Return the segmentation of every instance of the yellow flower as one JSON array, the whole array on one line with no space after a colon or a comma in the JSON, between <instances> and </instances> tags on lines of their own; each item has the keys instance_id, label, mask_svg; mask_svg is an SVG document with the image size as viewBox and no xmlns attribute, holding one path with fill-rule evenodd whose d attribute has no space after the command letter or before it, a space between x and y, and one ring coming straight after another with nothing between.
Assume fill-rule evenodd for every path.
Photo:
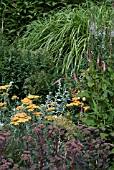
<instances>
[{"instance_id":1,"label":"yellow flower","mask_svg":"<svg viewBox=\"0 0 114 170\"><path fill-rule=\"evenodd\" d=\"M71 104L66 104L67 107L74 106L73 103L69 103Z\"/></svg>"},{"instance_id":2,"label":"yellow flower","mask_svg":"<svg viewBox=\"0 0 114 170\"><path fill-rule=\"evenodd\" d=\"M12 121L17 121L18 119L18 117L14 116L12 119Z\"/></svg>"},{"instance_id":3,"label":"yellow flower","mask_svg":"<svg viewBox=\"0 0 114 170\"><path fill-rule=\"evenodd\" d=\"M29 121L31 118L31 116L28 116L26 113L22 112L23 113L18 113L14 115L14 116L11 120L10 124L19 125L19 123L23 123Z\"/></svg>"},{"instance_id":4,"label":"yellow flower","mask_svg":"<svg viewBox=\"0 0 114 170\"><path fill-rule=\"evenodd\" d=\"M11 86L9 85L3 85L5 86L0 86L0 90L5 90L9 87Z\"/></svg>"},{"instance_id":5,"label":"yellow flower","mask_svg":"<svg viewBox=\"0 0 114 170\"><path fill-rule=\"evenodd\" d=\"M78 106L82 104L82 102L78 101L77 101L73 103L75 105L73 106Z\"/></svg>"},{"instance_id":6,"label":"yellow flower","mask_svg":"<svg viewBox=\"0 0 114 170\"><path fill-rule=\"evenodd\" d=\"M24 108L24 106L19 106L16 108L16 110L20 110Z\"/></svg>"},{"instance_id":7,"label":"yellow flower","mask_svg":"<svg viewBox=\"0 0 114 170\"><path fill-rule=\"evenodd\" d=\"M32 101L30 99L26 98L25 98L21 100L22 103L26 105L28 105L32 104Z\"/></svg>"},{"instance_id":8,"label":"yellow flower","mask_svg":"<svg viewBox=\"0 0 114 170\"><path fill-rule=\"evenodd\" d=\"M35 95L28 95L27 98L30 99L39 99L39 96Z\"/></svg>"},{"instance_id":9,"label":"yellow flower","mask_svg":"<svg viewBox=\"0 0 114 170\"><path fill-rule=\"evenodd\" d=\"M54 111L56 109L52 107L49 108L45 110L50 111Z\"/></svg>"},{"instance_id":10,"label":"yellow flower","mask_svg":"<svg viewBox=\"0 0 114 170\"><path fill-rule=\"evenodd\" d=\"M0 106L3 106L7 104L6 102L0 102Z\"/></svg>"},{"instance_id":11,"label":"yellow flower","mask_svg":"<svg viewBox=\"0 0 114 170\"><path fill-rule=\"evenodd\" d=\"M33 112L33 114L36 114L34 115L39 116L43 114L42 112Z\"/></svg>"},{"instance_id":12,"label":"yellow flower","mask_svg":"<svg viewBox=\"0 0 114 170\"><path fill-rule=\"evenodd\" d=\"M23 123L29 121L29 119L27 118L23 118L25 119L20 118L17 122L19 123Z\"/></svg>"},{"instance_id":13,"label":"yellow flower","mask_svg":"<svg viewBox=\"0 0 114 170\"><path fill-rule=\"evenodd\" d=\"M74 100L76 101L69 103L71 104L66 104L67 107L76 106L78 106L82 104L83 103L77 100Z\"/></svg>"},{"instance_id":14,"label":"yellow flower","mask_svg":"<svg viewBox=\"0 0 114 170\"><path fill-rule=\"evenodd\" d=\"M22 112L20 113L18 113L14 116L20 117L18 118L23 118L28 116L26 113Z\"/></svg>"},{"instance_id":15,"label":"yellow flower","mask_svg":"<svg viewBox=\"0 0 114 170\"><path fill-rule=\"evenodd\" d=\"M78 97L74 97L73 96L72 101L76 101L80 99Z\"/></svg>"},{"instance_id":16,"label":"yellow flower","mask_svg":"<svg viewBox=\"0 0 114 170\"><path fill-rule=\"evenodd\" d=\"M13 100L18 99L19 99L19 96L18 98L15 94L14 97L13 95L11 99Z\"/></svg>"},{"instance_id":17,"label":"yellow flower","mask_svg":"<svg viewBox=\"0 0 114 170\"><path fill-rule=\"evenodd\" d=\"M12 124L16 125L19 125L19 122L10 122L11 126Z\"/></svg>"},{"instance_id":18,"label":"yellow flower","mask_svg":"<svg viewBox=\"0 0 114 170\"><path fill-rule=\"evenodd\" d=\"M84 106L86 107L82 107L84 108L84 112L85 112L90 109L90 106Z\"/></svg>"},{"instance_id":19,"label":"yellow flower","mask_svg":"<svg viewBox=\"0 0 114 170\"><path fill-rule=\"evenodd\" d=\"M30 112L34 111L34 109L29 109L26 111Z\"/></svg>"},{"instance_id":20,"label":"yellow flower","mask_svg":"<svg viewBox=\"0 0 114 170\"><path fill-rule=\"evenodd\" d=\"M34 104L31 104L25 108L30 109L34 109L38 108L39 110L40 107Z\"/></svg>"},{"instance_id":21,"label":"yellow flower","mask_svg":"<svg viewBox=\"0 0 114 170\"><path fill-rule=\"evenodd\" d=\"M44 118L48 120L52 120L53 121L57 119L56 117L52 116L45 116Z\"/></svg>"},{"instance_id":22,"label":"yellow flower","mask_svg":"<svg viewBox=\"0 0 114 170\"><path fill-rule=\"evenodd\" d=\"M52 106L56 104L56 102L52 102L48 105Z\"/></svg>"}]
</instances>

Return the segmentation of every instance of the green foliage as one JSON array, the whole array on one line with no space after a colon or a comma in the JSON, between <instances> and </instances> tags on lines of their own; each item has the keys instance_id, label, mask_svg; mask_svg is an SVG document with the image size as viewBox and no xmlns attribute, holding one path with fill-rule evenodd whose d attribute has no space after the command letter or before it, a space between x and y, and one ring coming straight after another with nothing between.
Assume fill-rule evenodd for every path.
<instances>
[{"instance_id":1,"label":"green foliage","mask_svg":"<svg viewBox=\"0 0 114 170\"><path fill-rule=\"evenodd\" d=\"M48 51L44 50L41 50L34 53L33 51L31 54L30 61L31 63L30 76L26 78L24 83L24 87L23 88L27 95L29 93L34 94L40 94L44 99L48 92L49 93L53 80L58 77L57 76L55 73L56 68L55 67L53 60L49 55Z\"/></svg>"},{"instance_id":2,"label":"green foliage","mask_svg":"<svg viewBox=\"0 0 114 170\"><path fill-rule=\"evenodd\" d=\"M46 2L42 0L38 1L33 1L33 0L29 2L30 1L22 0L24 1L20 0L17 1L13 0L9 1L7 0L3 0L5 1L1 1L1 12L2 16L0 19L0 23L2 23L2 31L6 38L7 37L11 42L17 37L18 37L23 34L23 33L26 29L26 25L30 23L32 21L36 19L37 19L38 16L44 16L50 11L54 9L54 10L60 7L65 6L63 2L59 3L59 1L50 1Z\"/></svg>"},{"instance_id":3,"label":"green foliage","mask_svg":"<svg viewBox=\"0 0 114 170\"><path fill-rule=\"evenodd\" d=\"M72 9L68 8L67 10L63 10L56 13L43 20L40 20L34 21L29 25L27 26L27 30L25 34L19 42L19 44L22 48L26 48L33 51L37 49L43 48L47 50L49 53L51 57L53 57L56 63L57 69L58 72L62 71L62 73L66 73L73 71L79 72L78 71L81 65L85 60L85 55L84 55L88 45L88 43L91 43L90 35L92 31L93 36L93 40L95 38L98 44L99 43L101 42L101 36L100 39L98 35L101 29L105 27L107 28L107 30L106 34L109 35L109 31L110 33L112 26L111 28L112 18L114 17L112 8L109 5L108 8L105 4L98 6L92 3L88 3L88 4L89 5L85 4L81 7L77 7L72 10ZM61 69L57 66L60 66L61 64ZM106 26L110 24L110 27ZM95 32L96 30L96 26L97 28L97 32Z\"/></svg>"},{"instance_id":4,"label":"green foliage","mask_svg":"<svg viewBox=\"0 0 114 170\"><path fill-rule=\"evenodd\" d=\"M86 97L87 103L90 107L90 111L87 113L83 114L82 122L90 126L96 126L105 127L107 128L107 132L109 140L113 140L110 137L110 136L114 129L113 130L114 112L114 83L113 85L114 80L114 76L113 72L114 68L114 52L112 49L112 37L108 36L101 44L97 39L92 40L93 44L89 44L88 49L89 49L87 53L87 65L88 69L86 70L82 69L82 74L79 75L79 80L77 83L76 87L77 87L79 91L76 95L81 97L85 96ZM104 48L101 47L104 42ZM101 36L103 35L98 35Z\"/></svg>"},{"instance_id":5,"label":"green foliage","mask_svg":"<svg viewBox=\"0 0 114 170\"><path fill-rule=\"evenodd\" d=\"M33 51L37 49L43 48L47 50L49 52L50 56L52 56L56 62L56 64L58 72L59 72L59 67L57 66L61 65L61 70L64 72L71 68L70 70L75 67L73 65L77 65L81 62L82 58L83 51L85 50L86 34L87 23L83 14L87 11L77 9L76 11L72 12L71 11L71 10L62 11L58 13L57 13L52 17L51 15L49 19L35 21L29 25L28 24L27 31L20 41L18 45L22 44L21 48L26 48Z\"/></svg>"},{"instance_id":6,"label":"green foliage","mask_svg":"<svg viewBox=\"0 0 114 170\"><path fill-rule=\"evenodd\" d=\"M0 74L1 80L0 84L9 84L12 80L14 83L14 87L11 91L12 94L19 94L19 96L23 95L23 91L22 90L23 84L25 80L29 75L30 77L30 61L29 56L28 54L26 58L18 51L17 51L16 47L12 46L5 46L5 44L2 48L1 53L1 63L2 65Z\"/></svg>"},{"instance_id":7,"label":"green foliage","mask_svg":"<svg viewBox=\"0 0 114 170\"><path fill-rule=\"evenodd\" d=\"M26 51L22 51L18 50L14 44L9 46L7 45L7 41L3 40L5 41L2 40L1 48L0 52L1 58L0 57L1 62L0 63L1 65L0 70L1 84L10 84L8 83L12 81L14 82L12 87L10 90L10 95L16 94L17 95L22 98L25 95L29 93L36 94L38 94L44 96L48 93L55 78L56 79L61 75L55 75L55 69L56 69L52 58L50 57L48 52L45 50L41 50L34 53L32 51L32 53L27 50Z\"/></svg>"}]
</instances>

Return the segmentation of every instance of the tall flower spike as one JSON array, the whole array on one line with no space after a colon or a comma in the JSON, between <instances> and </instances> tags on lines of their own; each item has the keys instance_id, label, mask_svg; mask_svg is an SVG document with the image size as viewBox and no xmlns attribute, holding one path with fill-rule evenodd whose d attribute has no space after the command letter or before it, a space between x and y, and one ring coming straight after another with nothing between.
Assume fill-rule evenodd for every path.
<instances>
[{"instance_id":1,"label":"tall flower spike","mask_svg":"<svg viewBox=\"0 0 114 170\"><path fill-rule=\"evenodd\" d=\"M76 73L73 73L74 81L77 82L78 82L78 80L76 76Z\"/></svg>"},{"instance_id":2,"label":"tall flower spike","mask_svg":"<svg viewBox=\"0 0 114 170\"><path fill-rule=\"evenodd\" d=\"M59 83L62 78L60 78L52 84L52 86L58 83Z\"/></svg>"}]
</instances>

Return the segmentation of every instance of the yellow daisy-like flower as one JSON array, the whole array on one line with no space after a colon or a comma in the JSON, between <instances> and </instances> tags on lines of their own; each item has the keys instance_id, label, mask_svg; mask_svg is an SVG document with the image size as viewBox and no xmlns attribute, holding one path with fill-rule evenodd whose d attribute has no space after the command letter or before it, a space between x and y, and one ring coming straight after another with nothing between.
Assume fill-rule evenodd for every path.
<instances>
[{"instance_id":1,"label":"yellow daisy-like flower","mask_svg":"<svg viewBox=\"0 0 114 170\"><path fill-rule=\"evenodd\" d=\"M19 125L19 122L10 122L10 125L13 125L11 124L15 125Z\"/></svg>"},{"instance_id":2,"label":"yellow daisy-like flower","mask_svg":"<svg viewBox=\"0 0 114 170\"><path fill-rule=\"evenodd\" d=\"M73 103L74 106L78 106L82 104L82 102L78 101L74 102Z\"/></svg>"},{"instance_id":3,"label":"yellow daisy-like flower","mask_svg":"<svg viewBox=\"0 0 114 170\"><path fill-rule=\"evenodd\" d=\"M18 119L18 117L13 117L11 121L17 121Z\"/></svg>"},{"instance_id":4,"label":"yellow daisy-like flower","mask_svg":"<svg viewBox=\"0 0 114 170\"><path fill-rule=\"evenodd\" d=\"M85 112L90 109L90 106L84 106L86 107L82 107L84 108L84 112Z\"/></svg>"},{"instance_id":5,"label":"yellow daisy-like flower","mask_svg":"<svg viewBox=\"0 0 114 170\"><path fill-rule=\"evenodd\" d=\"M26 105L28 105L32 104L32 101L30 99L26 98L25 98L21 100L22 103Z\"/></svg>"},{"instance_id":6,"label":"yellow daisy-like flower","mask_svg":"<svg viewBox=\"0 0 114 170\"><path fill-rule=\"evenodd\" d=\"M1 107L7 104L6 102L0 102L0 107Z\"/></svg>"},{"instance_id":7,"label":"yellow daisy-like flower","mask_svg":"<svg viewBox=\"0 0 114 170\"><path fill-rule=\"evenodd\" d=\"M75 101L65 105L68 107L77 106L78 106L82 104L83 103L77 100L75 100Z\"/></svg>"},{"instance_id":8,"label":"yellow daisy-like flower","mask_svg":"<svg viewBox=\"0 0 114 170\"><path fill-rule=\"evenodd\" d=\"M35 109L29 109L26 111L31 112L35 111L33 110Z\"/></svg>"},{"instance_id":9,"label":"yellow daisy-like flower","mask_svg":"<svg viewBox=\"0 0 114 170\"><path fill-rule=\"evenodd\" d=\"M23 112L21 113L15 114L13 118L11 120L10 124L19 125L21 123L23 123L29 121L31 118L31 116L29 116L25 113Z\"/></svg>"},{"instance_id":10,"label":"yellow daisy-like flower","mask_svg":"<svg viewBox=\"0 0 114 170\"><path fill-rule=\"evenodd\" d=\"M52 106L56 104L56 102L52 102L48 105Z\"/></svg>"},{"instance_id":11,"label":"yellow daisy-like flower","mask_svg":"<svg viewBox=\"0 0 114 170\"><path fill-rule=\"evenodd\" d=\"M28 95L27 98L30 99L39 99L39 96L35 95Z\"/></svg>"},{"instance_id":12,"label":"yellow daisy-like flower","mask_svg":"<svg viewBox=\"0 0 114 170\"><path fill-rule=\"evenodd\" d=\"M13 100L18 99L19 99L19 96L18 98L15 94L14 97L13 95L11 99Z\"/></svg>"},{"instance_id":13,"label":"yellow daisy-like flower","mask_svg":"<svg viewBox=\"0 0 114 170\"><path fill-rule=\"evenodd\" d=\"M78 101L80 99L78 97L74 97L73 96L72 101Z\"/></svg>"},{"instance_id":14,"label":"yellow daisy-like flower","mask_svg":"<svg viewBox=\"0 0 114 170\"><path fill-rule=\"evenodd\" d=\"M33 112L33 114L36 114L34 115L39 116L43 114L42 112Z\"/></svg>"},{"instance_id":15,"label":"yellow daisy-like flower","mask_svg":"<svg viewBox=\"0 0 114 170\"><path fill-rule=\"evenodd\" d=\"M39 110L40 107L34 104L31 104L25 108L30 109L37 109L38 108Z\"/></svg>"},{"instance_id":16,"label":"yellow daisy-like flower","mask_svg":"<svg viewBox=\"0 0 114 170\"><path fill-rule=\"evenodd\" d=\"M70 107L75 105L72 103L66 104L67 107Z\"/></svg>"},{"instance_id":17,"label":"yellow daisy-like flower","mask_svg":"<svg viewBox=\"0 0 114 170\"><path fill-rule=\"evenodd\" d=\"M9 85L3 85L5 86L0 86L0 90L5 90L9 87L11 86Z\"/></svg>"},{"instance_id":18,"label":"yellow daisy-like flower","mask_svg":"<svg viewBox=\"0 0 114 170\"><path fill-rule=\"evenodd\" d=\"M52 107L48 108L45 110L50 111L54 111L56 109Z\"/></svg>"},{"instance_id":19,"label":"yellow daisy-like flower","mask_svg":"<svg viewBox=\"0 0 114 170\"><path fill-rule=\"evenodd\" d=\"M23 106L19 106L15 109L17 110L21 110L25 107Z\"/></svg>"},{"instance_id":20,"label":"yellow daisy-like flower","mask_svg":"<svg viewBox=\"0 0 114 170\"><path fill-rule=\"evenodd\" d=\"M17 115L14 115L20 118L25 118L29 116L25 113L23 112L19 113L15 114Z\"/></svg>"}]
</instances>

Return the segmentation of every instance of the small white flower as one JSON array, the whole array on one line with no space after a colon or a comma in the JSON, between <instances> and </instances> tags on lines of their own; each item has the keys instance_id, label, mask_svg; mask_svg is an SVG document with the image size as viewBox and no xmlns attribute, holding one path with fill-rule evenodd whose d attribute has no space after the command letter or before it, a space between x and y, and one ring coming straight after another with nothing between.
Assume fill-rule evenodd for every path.
<instances>
[{"instance_id":1,"label":"small white flower","mask_svg":"<svg viewBox=\"0 0 114 170\"><path fill-rule=\"evenodd\" d=\"M86 98L84 97L81 99L84 101L86 101Z\"/></svg>"}]
</instances>

